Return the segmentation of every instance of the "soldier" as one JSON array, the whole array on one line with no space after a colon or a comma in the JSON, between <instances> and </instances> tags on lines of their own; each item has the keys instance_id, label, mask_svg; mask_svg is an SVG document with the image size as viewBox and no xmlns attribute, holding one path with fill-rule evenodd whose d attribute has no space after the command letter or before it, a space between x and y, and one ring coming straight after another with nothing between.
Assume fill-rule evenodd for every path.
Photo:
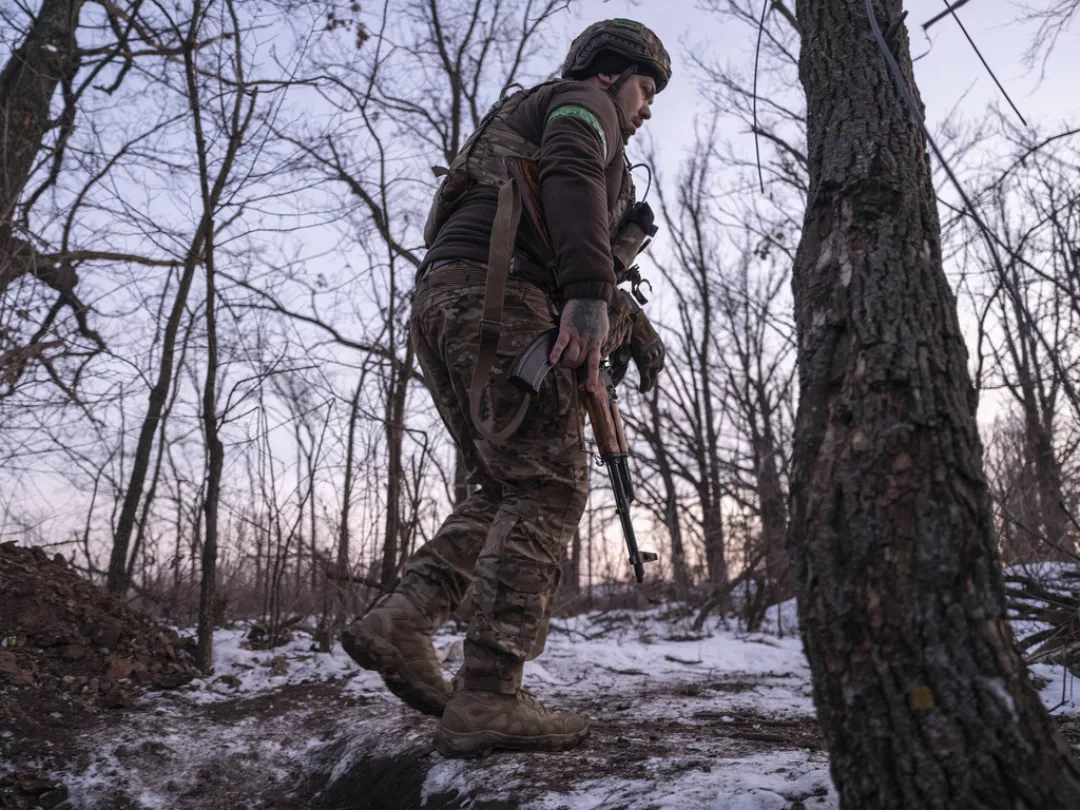
<instances>
[{"instance_id":1,"label":"soldier","mask_svg":"<svg viewBox=\"0 0 1080 810\"><path fill-rule=\"evenodd\" d=\"M587 497L587 460L575 368L587 366L587 386L596 387L600 357L619 345L628 343L645 391L653 386L664 359L663 344L649 323L615 288L634 258L620 253L635 194L624 152L626 141L650 118L652 101L670 80L670 57L654 33L638 22L617 19L594 23L573 42L560 79L509 95L492 108L444 176L424 233L429 250L418 274L410 325L417 355L441 416L462 452L473 494L458 504L433 539L409 559L399 586L345 632L342 645L361 666L380 672L389 689L412 707L441 718L435 737L435 749L448 756L475 756L497 748L557 751L575 747L588 733L587 719L571 712L551 712L521 687L523 663L542 652L564 549L578 525ZM506 381L508 365L534 337L558 324L559 334L550 360L557 363L534 400ZM465 641L465 661L452 693L443 680L431 638L470 590L472 613ZM542 219L521 217L523 187L508 170L508 158L527 160L538 169L538 202Z\"/></svg>"}]
</instances>

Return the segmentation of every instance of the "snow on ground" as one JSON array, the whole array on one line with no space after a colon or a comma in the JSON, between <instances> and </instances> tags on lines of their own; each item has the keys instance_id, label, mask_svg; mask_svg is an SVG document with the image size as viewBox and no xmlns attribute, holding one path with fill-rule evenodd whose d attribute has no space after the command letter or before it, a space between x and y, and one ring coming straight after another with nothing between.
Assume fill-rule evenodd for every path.
<instances>
[{"instance_id":1,"label":"snow on ground","mask_svg":"<svg viewBox=\"0 0 1080 810\"><path fill-rule=\"evenodd\" d=\"M1030 668L1033 681L1039 689L1043 702L1053 715L1075 715L1080 717L1080 679L1073 675L1063 666L1053 666L1045 664L1036 664Z\"/></svg>"},{"instance_id":2,"label":"snow on ground","mask_svg":"<svg viewBox=\"0 0 1080 810\"><path fill-rule=\"evenodd\" d=\"M252 650L245 641L246 628L216 630L214 636L214 673L209 677L195 680L184 692L196 703L210 703L257 695L286 686L349 679L353 690L359 692L384 690L379 675L359 668L336 643L330 653L319 653L310 635L302 631L291 641L272 650ZM277 658L281 660L277 670L273 664ZM155 700L152 692L147 699Z\"/></svg>"},{"instance_id":3,"label":"snow on ground","mask_svg":"<svg viewBox=\"0 0 1080 810\"><path fill-rule=\"evenodd\" d=\"M813 709L809 686L810 673L798 637L719 630L706 637L696 637L689 628L666 623L654 614L622 614L627 623L610 625L607 631L601 618L584 616L558 622L541 660L526 663L526 684L544 683L548 690L572 695L602 693L631 696L704 684L728 695L723 703L727 709L766 711L773 716L812 716Z\"/></svg>"},{"instance_id":4,"label":"snow on ground","mask_svg":"<svg viewBox=\"0 0 1080 810\"><path fill-rule=\"evenodd\" d=\"M317 652L307 633L270 652L245 649L244 629L222 630L215 635L215 673L179 691L146 694L136 708L117 715L79 741L84 753L63 777L76 807L141 810L155 808L308 808L353 807L392 810L398 807L466 808L455 796L536 810L647 810L702 808L730 810L832 810L838 806L821 737L813 717L809 670L796 635L793 604L771 609L764 633L744 633L722 621L705 635L694 634L688 618L672 621L667 607L645 613L609 612L555 620L543 657L526 665L526 684L551 707L582 711L593 721L591 739L575 752L547 755L500 753L478 761L449 760L433 753L429 744L436 721L411 711L386 691L378 676L359 669L337 645L330 654ZM1073 679L1057 667L1039 666L1033 671L1045 702L1058 713L1077 713L1080 702ZM461 664L461 633L442 632L435 638L448 680Z\"/></svg>"},{"instance_id":5,"label":"snow on ground","mask_svg":"<svg viewBox=\"0 0 1080 810\"><path fill-rule=\"evenodd\" d=\"M482 797L488 784L499 784L501 796L517 794L522 807L543 810L710 808L740 810L776 810L801 805L809 810L837 807L824 752L797 747L797 737L785 741L783 732L813 725L808 669L798 638L721 631L701 638L652 614L591 615L556 621L542 659L526 663L525 683L553 707L581 710L593 721L593 737L612 737L617 752L635 763L632 767L614 767L604 739L564 758L575 774L531 792L514 770L520 755L505 757L509 767L479 774L474 763L438 758L427 774L422 796L432 797L447 791ZM716 733L716 726L727 726L726 733L745 732L732 737Z\"/></svg>"},{"instance_id":6,"label":"snow on ground","mask_svg":"<svg viewBox=\"0 0 1080 810\"><path fill-rule=\"evenodd\" d=\"M627 783L622 780L596 780L574 785L569 793L548 796L529 805L536 810L595 810L612 806L643 807L658 810L685 810L689 808L709 808L713 810L786 810L796 805L811 810L838 807L824 755L812 762L801 751L743 756L728 766L695 773L689 777L673 781L653 779Z\"/></svg>"}]
</instances>

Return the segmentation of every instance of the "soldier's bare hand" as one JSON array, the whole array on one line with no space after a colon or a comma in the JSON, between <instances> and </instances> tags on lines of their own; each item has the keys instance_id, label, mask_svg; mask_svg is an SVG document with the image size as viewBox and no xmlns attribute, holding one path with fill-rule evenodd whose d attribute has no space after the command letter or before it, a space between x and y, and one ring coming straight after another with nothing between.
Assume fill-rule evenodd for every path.
<instances>
[{"instance_id":1,"label":"soldier's bare hand","mask_svg":"<svg viewBox=\"0 0 1080 810\"><path fill-rule=\"evenodd\" d=\"M561 312L558 337L549 357L551 363L570 368L577 368L584 363L587 367L586 389L593 393L599 389L599 366L601 358L601 346L606 338L609 326L606 301L600 299L570 299Z\"/></svg>"}]
</instances>

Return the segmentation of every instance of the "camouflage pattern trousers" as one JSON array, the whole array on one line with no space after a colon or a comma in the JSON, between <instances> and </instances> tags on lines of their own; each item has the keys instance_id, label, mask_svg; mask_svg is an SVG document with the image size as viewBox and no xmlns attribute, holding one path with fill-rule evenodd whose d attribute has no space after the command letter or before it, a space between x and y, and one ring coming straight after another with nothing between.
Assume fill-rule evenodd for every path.
<instances>
[{"instance_id":1,"label":"camouflage pattern trousers","mask_svg":"<svg viewBox=\"0 0 1080 810\"><path fill-rule=\"evenodd\" d=\"M470 419L470 390L479 344L486 275L484 267L468 262L452 262L425 273L415 290L410 329L419 362L441 418L461 450L472 494L457 505L435 536L409 559L399 589L431 617L444 617L461 603L470 587L472 615L466 634L465 687L514 694L520 687L523 662L542 651L563 553L578 525L587 497L587 456L583 439L583 407L579 404L574 370L555 367L549 374L516 433L496 447L483 437ZM557 312L547 292L530 282L508 279L498 357L480 409L488 431L494 434L511 420L525 395L505 378L511 362L539 334L557 325Z\"/></svg>"}]
</instances>

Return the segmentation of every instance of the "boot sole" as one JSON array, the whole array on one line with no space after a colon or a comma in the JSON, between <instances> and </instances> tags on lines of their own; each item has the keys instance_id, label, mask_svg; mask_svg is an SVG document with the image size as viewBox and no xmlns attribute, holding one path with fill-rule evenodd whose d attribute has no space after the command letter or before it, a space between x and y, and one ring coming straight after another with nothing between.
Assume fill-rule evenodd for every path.
<instances>
[{"instance_id":1,"label":"boot sole","mask_svg":"<svg viewBox=\"0 0 1080 810\"><path fill-rule=\"evenodd\" d=\"M432 695L428 689L420 688L401 674L411 672L397 649L381 637L371 633L362 626L355 631L348 631L342 634L342 646L352 659L362 668L377 672L382 678L388 689L412 708L429 715L439 717L443 714L449 695L445 690L442 696Z\"/></svg>"},{"instance_id":2,"label":"boot sole","mask_svg":"<svg viewBox=\"0 0 1080 810\"><path fill-rule=\"evenodd\" d=\"M590 734L587 726L581 732L552 734L524 737L491 731L471 732L454 732L439 728L434 735L434 749L444 756L458 758L470 758L486 756L494 750L560 752L577 746Z\"/></svg>"}]
</instances>

